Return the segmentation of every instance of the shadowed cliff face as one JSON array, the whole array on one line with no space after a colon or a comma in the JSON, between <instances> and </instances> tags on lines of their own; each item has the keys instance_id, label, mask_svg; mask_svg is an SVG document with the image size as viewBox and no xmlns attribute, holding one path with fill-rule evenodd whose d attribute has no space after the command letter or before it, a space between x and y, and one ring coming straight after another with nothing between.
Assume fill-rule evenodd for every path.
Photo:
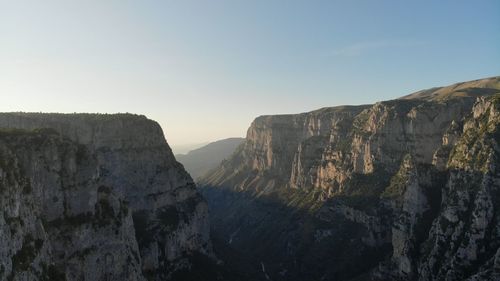
<instances>
[{"instance_id":1,"label":"shadowed cliff face","mask_svg":"<svg viewBox=\"0 0 500 281\"><path fill-rule=\"evenodd\" d=\"M498 77L464 83L417 93L399 100L382 102L366 106L327 108L303 114L259 117L251 124L245 142L232 157L199 181L210 206L215 241L234 251L257 257L263 260L242 261L234 265L257 275L256 279L291 280L496 280L500 260L498 218L500 177L498 157L500 81ZM258 274L259 268L255 263L267 265L265 274ZM350 245L351 253L338 250L342 245ZM357 271L352 269L353 265L364 265ZM345 233L353 240L342 240ZM300 251L296 249L317 249L309 251Z\"/></svg>"},{"instance_id":2,"label":"shadowed cliff face","mask_svg":"<svg viewBox=\"0 0 500 281\"><path fill-rule=\"evenodd\" d=\"M186 270L192 266L190 257L197 254L212 256L209 234L208 210L207 205L198 192L190 176L175 159L165 140L160 125L142 116L129 115L49 114L0 113L0 128L5 128L0 135L1 160L0 179L2 183L1 198L3 203L2 246L0 250L2 279L19 280L81 280L169 280L174 272Z\"/></svg>"}]
</instances>

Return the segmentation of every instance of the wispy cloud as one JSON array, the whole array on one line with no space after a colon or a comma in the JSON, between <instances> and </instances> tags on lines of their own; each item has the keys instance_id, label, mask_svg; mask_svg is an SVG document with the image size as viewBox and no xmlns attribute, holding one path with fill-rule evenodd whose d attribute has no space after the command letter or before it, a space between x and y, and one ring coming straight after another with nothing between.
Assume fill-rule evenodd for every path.
<instances>
[{"instance_id":1,"label":"wispy cloud","mask_svg":"<svg viewBox=\"0 0 500 281\"><path fill-rule=\"evenodd\" d=\"M371 51L382 49L395 48L417 47L426 45L427 43L422 41L402 40L382 40L380 41L362 42L347 46L342 48L336 49L328 53L328 56L337 56L348 57L359 56Z\"/></svg>"}]
</instances>

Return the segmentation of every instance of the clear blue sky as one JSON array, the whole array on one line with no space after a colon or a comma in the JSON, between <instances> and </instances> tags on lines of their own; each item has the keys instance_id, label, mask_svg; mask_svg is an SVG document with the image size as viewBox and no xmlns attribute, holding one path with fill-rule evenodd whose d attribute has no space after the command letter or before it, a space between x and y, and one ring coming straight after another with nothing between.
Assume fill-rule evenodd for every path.
<instances>
[{"instance_id":1,"label":"clear blue sky","mask_svg":"<svg viewBox=\"0 0 500 281\"><path fill-rule=\"evenodd\" d=\"M175 145L197 143L228 137L244 135L249 124L257 115L302 112L326 106L368 103L397 97L416 90L484 77L500 75L500 1L474 0L406 1L344 0L316 1L268 0L132 1L120 0L42 1L0 0L0 111L101 112L130 112L143 114L160 122L170 144Z\"/></svg>"}]
</instances>

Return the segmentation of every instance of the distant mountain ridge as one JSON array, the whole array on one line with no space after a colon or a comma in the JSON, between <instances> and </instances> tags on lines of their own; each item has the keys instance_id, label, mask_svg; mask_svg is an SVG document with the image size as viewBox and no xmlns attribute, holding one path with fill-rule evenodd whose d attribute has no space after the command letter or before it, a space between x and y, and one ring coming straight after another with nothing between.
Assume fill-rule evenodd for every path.
<instances>
[{"instance_id":1,"label":"distant mountain ridge","mask_svg":"<svg viewBox=\"0 0 500 281\"><path fill-rule=\"evenodd\" d=\"M191 175L195 180L220 164L224 159L228 158L245 139L243 138L227 138L210 143L202 147L193 150L185 154L179 154L175 155L177 160L184 165L184 167Z\"/></svg>"},{"instance_id":2,"label":"distant mountain ridge","mask_svg":"<svg viewBox=\"0 0 500 281\"><path fill-rule=\"evenodd\" d=\"M186 154L193 150L200 148L210 143L211 142L200 142L200 143L180 144L174 144L170 145L171 148L174 154L174 155L181 154Z\"/></svg>"}]
</instances>

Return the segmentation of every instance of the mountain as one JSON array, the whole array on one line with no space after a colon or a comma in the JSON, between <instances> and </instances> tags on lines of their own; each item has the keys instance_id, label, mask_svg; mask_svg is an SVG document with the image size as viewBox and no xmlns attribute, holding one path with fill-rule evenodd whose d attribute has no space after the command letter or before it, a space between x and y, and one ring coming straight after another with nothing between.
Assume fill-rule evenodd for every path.
<instances>
[{"instance_id":1,"label":"mountain","mask_svg":"<svg viewBox=\"0 0 500 281\"><path fill-rule=\"evenodd\" d=\"M84 114L0 113L0 202L3 211L0 220L0 280L179 280L178 276L188 276L196 271L197 261L216 264L209 237L208 207L189 175L175 159L159 125L143 116L124 114L108 115Z\"/></svg>"},{"instance_id":2,"label":"mountain","mask_svg":"<svg viewBox=\"0 0 500 281\"><path fill-rule=\"evenodd\" d=\"M200 148L193 150L186 154L175 154L176 160L183 164L185 169L189 172L191 176L195 179L203 175L212 169L217 167L223 160L229 157L244 140L244 138L226 138L228 139L219 140L208 144Z\"/></svg>"},{"instance_id":3,"label":"mountain","mask_svg":"<svg viewBox=\"0 0 500 281\"><path fill-rule=\"evenodd\" d=\"M262 116L255 119L248 130L246 140L229 159L198 180L210 208L212 234L215 252L227 265L242 272L251 280L420 280L500 280L500 77L493 77L415 93L396 100L380 102L372 105L331 107L301 114Z\"/></svg>"}]
</instances>

